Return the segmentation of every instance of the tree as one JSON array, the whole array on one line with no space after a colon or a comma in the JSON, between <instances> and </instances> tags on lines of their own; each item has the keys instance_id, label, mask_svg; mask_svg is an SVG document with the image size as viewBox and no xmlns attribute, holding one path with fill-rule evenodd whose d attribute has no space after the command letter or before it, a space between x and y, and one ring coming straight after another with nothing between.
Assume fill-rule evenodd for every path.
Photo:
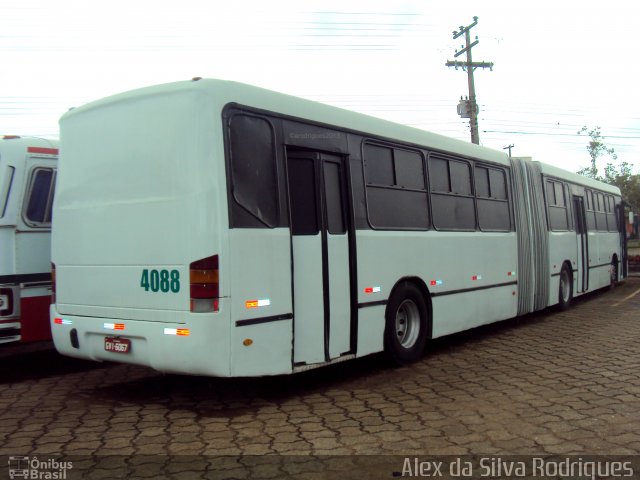
<instances>
[{"instance_id":1,"label":"tree","mask_svg":"<svg viewBox=\"0 0 640 480\"><path fill-rule=\"evenodd\" d=\"M636 212L640 212L640 175L634 175L632 171L632 165L624 160L615 166L611 161L607 163L604 169L604 175L599 175L598 160L605 155L611 157L612 160L617 160L617 155L614 149L607 146L601 133L601 128L597 126L591 129L585 126L578 132L579 135L585 133L589 136L589 142L586 148L591 158L590 166L581 169L576 173L617 186L621 190L623 198L630 206L632 211Z\"/></svg>"},{"instance_id":2,"label":"tree","mask_svg":"<svg viewBox=\"0 0 640 480\"><path fill-rule=\"evenodd\" d=\"M586 147L591 159L591 163L589 167L585 167L578 171L579 174L598 180L604 181L604 178L598 174L598 158L604 155L609 155L613 160L617 160L617 156L614 149L607 146L604 142L604 138L601 134L601 129L599 126L595 127L590 130L584 125L581 130L577 132L580 135L586 132L590 139L588 146ZM613 164L608 163L607 167Z\"/></svg>"}]
</instances>

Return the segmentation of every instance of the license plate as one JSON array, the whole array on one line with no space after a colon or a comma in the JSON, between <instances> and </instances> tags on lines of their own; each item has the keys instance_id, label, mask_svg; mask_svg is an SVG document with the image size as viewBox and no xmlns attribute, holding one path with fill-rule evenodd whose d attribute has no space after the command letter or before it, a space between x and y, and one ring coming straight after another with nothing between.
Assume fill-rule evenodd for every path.
<instances>
[{"instance_id":1,"label":"license plate","mask_svg":"<svg viewBox=\"0 0 640 480\"><path fill-rule=\"evenodd\" d=\"M104 347L105 351L117 353L121 353L126 354L131 351L131 340L127 339L111 337L105 337Z\"/></svg>"}]
</instances>

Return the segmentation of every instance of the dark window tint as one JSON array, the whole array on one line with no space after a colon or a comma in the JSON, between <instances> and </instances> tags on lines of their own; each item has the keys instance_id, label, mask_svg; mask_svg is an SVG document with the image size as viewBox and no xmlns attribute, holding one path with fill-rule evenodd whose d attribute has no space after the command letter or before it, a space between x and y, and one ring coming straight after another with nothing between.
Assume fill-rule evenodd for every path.
<instances>
[{"instance_id":1,"label":"dark window tint","mask_svg":"<svg viewBox=\"0 0 640 480\"><path fill-rule=\"evenodd\" d=\"M291 229L293 235L314 235L318 233L318 225L317 208L315 184L315 171L313 159L303 159L291 158L288 162L288 171L291 217Z\"/></svg>"},{"instance_id":2,"label":"dark window tint","mask_svg":"<svg viewBox=\"0 0 640 480\"><path fill-rule=\"evenodd\" d=\"M27 206L25 212L25 217L28 222L41 224L42 223L51 223L51 204L53 199L54 189L53 181L54 177L54 170L39 168L34 170L31 176L30 185L28 192Z\"/></svg>"},{"instance_id":3,"label":"dark window tint","mask_svg":"<svg viewBox=\"0 0 640 480\"><path fill-rule=\"evenodd\" d=\"M326 204L327 227L330 234L341 234L346 232L344 219L344 215L342 195L342 189L340 173L340 165L332 162L324 162L324 177Z\"/></svg>"},{"instance_id":4,"label":"dark window tint","mask_svg":"<svg viewBox=\"0 0 640 480\"><path fill-rule=\"evenodd\" d=\"M267 226L272 227L277 225L279 213L277 177L275 153L275 143L274 134L270 124L264 119L247 115L234 115L230 122L230 137L231 171L233 197L238 204Z\"/></svg>"},{"instance_id":5,"label":"dark window tint","mask_svg":"<svg viewBox=\"0 0 640 480\"><path fill-rule=\"evenodd\" d=\"M424 229L429 228L428 199L425 184L424 164L422 155L418 152L397 148L365 144L364 149L364 158L368 215L371 225L376 228L401 229Z\"/></svg>"},{"instance_id":6,"label":"dark window tint","mask_svg":"<svg viewBox=\"0 0 640 480\"><path fill-rule=\"evenodd\" d=\"M608 229L604 201L604 194L598 192L594 194L594 201L596 221L596 227L598 231L607 231Z\"/></svg>"},{"instance_id":7,"label":"dark window tint","mask_svg":"<svg viewBox=\"0 0 640 480\"><path fill-rule=\"evenodd\" d=\"M11 166L6 169L4 180L1 186L0 195L0 218L5 216L9 200L15 168Z\"/></svg>"},{"instance_id":8,"label":"dark window tint","mask_svg":"<svg viewBox=\"0 0 640 480\"><path fill-rule=\"evenodd\" d=\"M451 188L449 178L448 161L436 158L429 158L429 174L431 190L435 192L450 192Z\"/></svg>"},{"instance_id":9,"label":"dark window tint","mask_svg":"<svg viewBox=\"0 0 640 480\"><path fill-rule=\"evenodd\" d=\"M547 181L547 203L550 205L554 205L556 204L555 193L554 182L551 181Z\"/></svg>"},{"instance_id":10,"label":"dark window tint","mask_svg":"<svg viewBox=\"0 0 640 480\"><path fill-rule=\"evenodd\" d=\"M561 182L550 180L546 180L547 192L547 210L549 222L549 229L556 231L566 231L569 229L568 216L568 210L566 205L564 189L564 184Z\"/></svg>"},{"instance_id":11,"label":"dark window tint","mask_svg":"<svg viewBox=\"0 0 640 480\"><path fill-rule=\"evenodd\" d=\"M507 198L507 192L506 177L504 171L500 169L480 166L476 166L475 171L476 205L477 205L478 221L479 229L487 231L509 231L511 227L510 213Z\"/></svg>"},{"instance_id":12,"label":"dark window tint","mask_svg":"<svg viewBox=\"0 0 640 480\"><path fill-rule=\"evenodd\" d=\"M489 170L490 178L490 183L491 197L497 199L507 200L507 195L506 178L504 170L491 169Z\"/></svg>"},{"instance_id":13,"label":"dark window tint","mask_svg":"<svg viewBox=\"0 0 640 480\"><path fill-rule=\"evenodd\" d=\"M462 230L476 230L476 220L474 200L471 196L471 169L468 163L461 161L445 159L432 155L429 159L429 174L431 189L433 224L437 229Z\"/></svg>"},{"instance_id":14,"label":"dark window tint","mask_svg":"<svg viewBox=\"0 0 640 480\"><path fill-rule=\"evenodd\" d=\"M369 211L369 217L372 227L394 229L425 229L429 227L428 206L426 192L375 187L367 187L367 200Z\"/></svg>"},{"instance_id":15,"label":"dark window tint","mask_svg":"<svg viewBox=\"0 0 640 480\"><path fill-rule=\"evenodd\" d=\"M404 187L424 190L425 188L423 161L421 155L416 152L407 151L405 150L395 149L394 154L396 177L396 185Z\"/></svg>"},{"instance_id":16,"label":"dark window tint","mask_svg":"<svg viewBox=\"0 0 640 480\"><path fill-rule=\"evenodd\" d=\"M395 180L393 162L393 153L392 149L375 145L365 144L364 150L365 168L368 184L389 185L395 185Z\"/></svg>"},{"instance_id":17,"label":"dark window tint","mask_svg":"<svg viewBox=\"0 0 640 480\"><path fill-rule=\"evenodd\" d=\"M509 205L507 201L502 201L487 199L477 199L478 219L479 226L481 230L490 231L509 231L511 228L509 209Z\"/></svg>"},{"instance_id":18,"label":"dark window tint","mask_svg":"<svg viewBox=\"0 0 640 480\"><path fill-rule=\"evenodd\" d=\"M471 195L471 173L469 164L456 161L451 161L449 162L451 185L451 192L460 195Z\"/></svg>"},{"instance_id":19,"label":"dark window tint","mask_svg":"<svg viewBox=\"0 0 640 480\"><path fill-rule=\"evenodd\" d=\"M609 195L605 195L605 204L607 209L606 213L607 227L608 231L613 232L618 231L618 221L617 217L615 213L615 202L613 196Z\"/></svg>"},{"instance_id":20,"label":"dark window tint","mask_svg":"<svg viewBox=\"0 0 640 480\"><path fill-rule=\"evenodd\" d=\"M489 169L482 167L476 167L475 172L476 195L479 197L486 198L490 197L489 184Z\"/></svg>"},{"instance_id":21,"label":"dark window tint","mask_svg":"<svg viewBox=\"0 0 640 480\"><path fill-rule=\"evenodd\" d=\"M435 227L439 229L462 230L475 230L475 223L474 200L470 197L463 197L452 195L434 194L431 197L432 201L433 215L433 222Z\"/></svg>"},{"instance_id":22,"label":"dark window tint","mask_svg":"<svg viewBox=\"0 0 640 480\"><path fill-rule=\"evenodd\" d=\"M555 205L564 207L565 205L564 193L563 188L563 184L558 182L552 182L554 183L555 195Z\"/></svg>"}]
</instances>

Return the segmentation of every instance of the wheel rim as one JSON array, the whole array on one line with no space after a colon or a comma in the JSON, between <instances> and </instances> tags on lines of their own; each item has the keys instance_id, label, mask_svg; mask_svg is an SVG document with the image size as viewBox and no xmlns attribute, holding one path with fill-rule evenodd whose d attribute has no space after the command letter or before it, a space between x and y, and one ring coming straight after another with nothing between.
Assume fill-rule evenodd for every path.
<instances>
[{"instance_id":1,"label":"wheel rim","mask_svg":"<svg viewBox=\"0 0 640 480\"><path fill-rule=\"evenodd\" d=\"M561 274L560 281L561 300L566 304L569 300L570 291L569 278L567 271L563 270Z\"/></svg>"},{"instance_id":2,"label":"wheel rim","mask_svg":"<svg viewBox=\"0 0 640 480\"><path fill-rule=\"evenodd\" d=\"M411 348L416 342L418 338L420 329L420 315L419 310L416 304L413 300L405 299L400 305L396 313L395 322L395 330L399 344L404 348Z\"/></svg>"}]
</instances>

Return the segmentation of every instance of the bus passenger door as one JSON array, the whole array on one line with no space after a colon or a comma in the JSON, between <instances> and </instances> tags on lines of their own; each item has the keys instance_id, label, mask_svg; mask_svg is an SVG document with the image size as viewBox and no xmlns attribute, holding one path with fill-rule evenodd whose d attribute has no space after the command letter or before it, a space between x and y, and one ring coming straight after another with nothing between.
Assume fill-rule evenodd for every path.
<instances>
[{"instance_id":1,"label":"bus passenger door","mask_svg":"<svg viewBox=\"0 0 640 480\"><path fill-rule=\"evenodd\" d=\"M294 326L293 364L311 364L325 362L350 352L351 319L350 270L347 205L345 168L342 157L315 152L288 150L287 171L292 240L293 271Z\"/></svg>"},{"instance_id":2,"label":"bus passenger door","mask_svg":"<svg viewBox=\"0 0 640 480\"><path fill-rule=\"evenodd\" d=\"M577 251L578 273L578 281L575 290L577 292L585 292L588 288L589 275L588 256L588 240L584 200L582 196L573 196L574 210L574 221L577 238Z\"/></svg>"}]
</instances>

